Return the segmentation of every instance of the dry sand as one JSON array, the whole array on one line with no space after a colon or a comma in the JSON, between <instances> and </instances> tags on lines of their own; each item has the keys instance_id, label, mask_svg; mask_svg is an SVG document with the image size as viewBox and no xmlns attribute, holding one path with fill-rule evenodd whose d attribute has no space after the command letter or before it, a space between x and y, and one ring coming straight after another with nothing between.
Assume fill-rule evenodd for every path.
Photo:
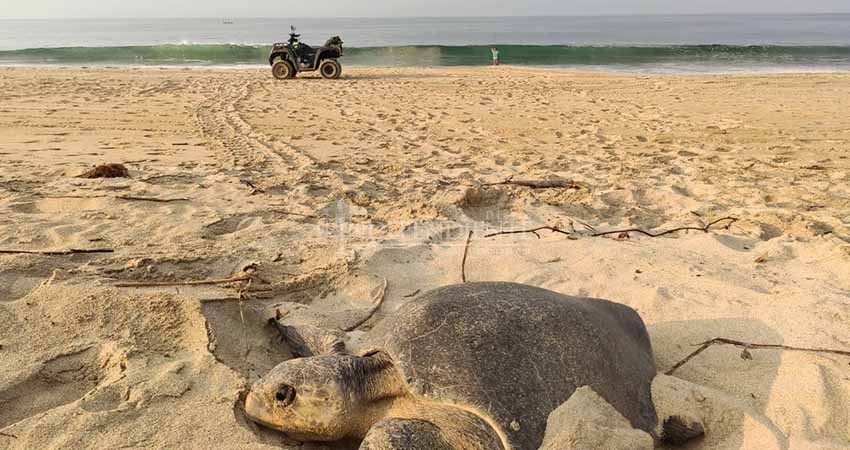
<instances>
[{"instance_id":1,"label":"dry sand","mask_svg":"<svg viewBox=\"0 0 850 450\"><path fill-rule=\"evenodd\" d=\"M237 407L246 384L289 356L264 321L267 306L280 303L295 316L345 328L363 317L386 279L386 301L364 330L422 291L459 281L467 230L475 230L466 265L468 279L518 281L559 291L618 300L637 308L648 324L661 371L694 350L693 344L717 337L809 347L850 349L850 75L648 76L567 73L506 67L497 69L358 69L336 83L313 79L278 82L266 71L50 68L0 68L0 249L51 250L112 248L114 253L66 255L0 254L0 449L150 448L221 449L297 448L247 423ZM659 396L659 408L688 408L707 423L709 437L694 449L832 449L850 447L850 358L753 349L751 361L740 358L740 349L716 346L680 369ZM246 266L257 270L241 313L237 285L144 289L115 288L117 282L238 277ZM587 225L601 231L633 226L653 230L708 222L726 215L741 219L730 228L650 238L633 233L626 239L588 237ZM74 178L96 163L120 162L130 167L131 179L89 180ZM480 186L510 178L575 180L574 188L537 189L515 186ZM545 233L483 238L489 232L543 225L559 226L575 236ZM167 203L119 199L123 196L186 199Z\"/></svg>"}]
</instances>

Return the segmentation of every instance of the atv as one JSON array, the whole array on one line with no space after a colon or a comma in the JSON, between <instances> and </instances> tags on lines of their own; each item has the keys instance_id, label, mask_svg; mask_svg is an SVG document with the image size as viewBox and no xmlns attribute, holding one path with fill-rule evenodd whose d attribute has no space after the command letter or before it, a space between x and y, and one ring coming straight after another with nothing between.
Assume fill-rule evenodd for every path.
<instances>
[{"instance_id":1,"label":"atv","mask_svg":"<svg viewBox=\"0 0 850 450\"><path fill-rule=\"evenodd\" d=\"M295 33L295 27L291 27L291 32L288 42L274 44L269 57L269 62L272 68L272 72L275 78L282 80L293 78L300 72L309 72L318 70L322 77L328 79L338 79L343 69L337 59L343 55L343 41L337 36L330 38L323 47L315 48L299 41L300 35Z\"/></svg>"}]
</instances>

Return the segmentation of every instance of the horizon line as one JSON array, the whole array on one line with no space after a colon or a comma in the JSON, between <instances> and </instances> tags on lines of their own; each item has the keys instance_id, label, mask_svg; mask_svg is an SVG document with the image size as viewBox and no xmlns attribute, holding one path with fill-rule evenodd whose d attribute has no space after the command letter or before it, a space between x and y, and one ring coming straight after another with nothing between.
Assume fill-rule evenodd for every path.
<instances>
[{"instance_id":1,"label":"horizon line","mask_svg":"<svg viewBox=\"0 0 850 450\"><path fill-rule=\"evenodd\" d=\"M525 18L578 17L630 17L634 16L643 17L710 16L761 16L765 17L778 16L811 16L850 15L850 10L845 11L803 12L692 12L670 13L589 13L555 14L503 15L457 15L429 16L404 15L396 16L391 15L379 16L294 16L290 17L278 16L273 17L253 16L140 16L136 17L124 16L93 16L47 17L0 17L0 20L140 20L220 20L224 19L241 20L255 20L259 19L272 20L298 20L359 19L363 20L380 19L490 19Z\"/></svg>"}]
</instances>

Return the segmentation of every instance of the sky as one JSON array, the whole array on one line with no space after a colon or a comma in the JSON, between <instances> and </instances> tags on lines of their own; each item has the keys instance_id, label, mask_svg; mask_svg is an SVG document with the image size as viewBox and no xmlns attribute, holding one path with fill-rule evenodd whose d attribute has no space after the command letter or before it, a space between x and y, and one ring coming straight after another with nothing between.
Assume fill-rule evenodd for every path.
<instances>
[{"instance_id":1,"label":"sky","mask_svg":"<svg viewBox=\"0 0 850 450\"><path fill-rule=\"evenodd\" d=\"M208 0L197 2L162 0L0 0L0 18L78 18L101 17L223 17L231 18L250 17L356 17L489 16L630 14L695 14L760 13L765 14L850 12L850 0L596 0L351 0L326 0L316 1L294 0Z\"/></svg>"}]
</instances>

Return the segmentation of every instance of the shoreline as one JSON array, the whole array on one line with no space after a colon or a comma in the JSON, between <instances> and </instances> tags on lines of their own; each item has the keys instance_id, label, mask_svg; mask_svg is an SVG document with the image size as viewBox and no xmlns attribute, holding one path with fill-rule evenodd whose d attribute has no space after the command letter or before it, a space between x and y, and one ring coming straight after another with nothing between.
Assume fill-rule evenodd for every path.
<instances>
[{"instance_id":1,"label":"shoreline","mask_svg":"<svg viewBox=\"0 0 850 450\"><path fill-rule=\"evenodd\" d=\"M377 66L347 65L343 64L343 79L345 78L346 68L360 70L392 70L396 69L411 70L470 70L483 69L496 70L503 69L512 70L549 71L558 73L639 76L749 76L772 75L838 75L850 73L850 67L843 69L830 68L818 69L799 68L795 69L767 68L757 70L739 69L731 70L681 71L657 68L643 70L631 68L616 69L605 66L546 66L501 64L498 69L486 65L478 66ZM152 64L148 65L110 64L103 63L91 64L43 63L0 63L0 68L35 69L42 68L59 69L66 68L70 69L117 70L171 70L202 71L209 70L227 72L270 70L268 64L212 64L206 65ZM314 76L315 72L308 72L307 76Z\"/></svg>"}]
</instances>

